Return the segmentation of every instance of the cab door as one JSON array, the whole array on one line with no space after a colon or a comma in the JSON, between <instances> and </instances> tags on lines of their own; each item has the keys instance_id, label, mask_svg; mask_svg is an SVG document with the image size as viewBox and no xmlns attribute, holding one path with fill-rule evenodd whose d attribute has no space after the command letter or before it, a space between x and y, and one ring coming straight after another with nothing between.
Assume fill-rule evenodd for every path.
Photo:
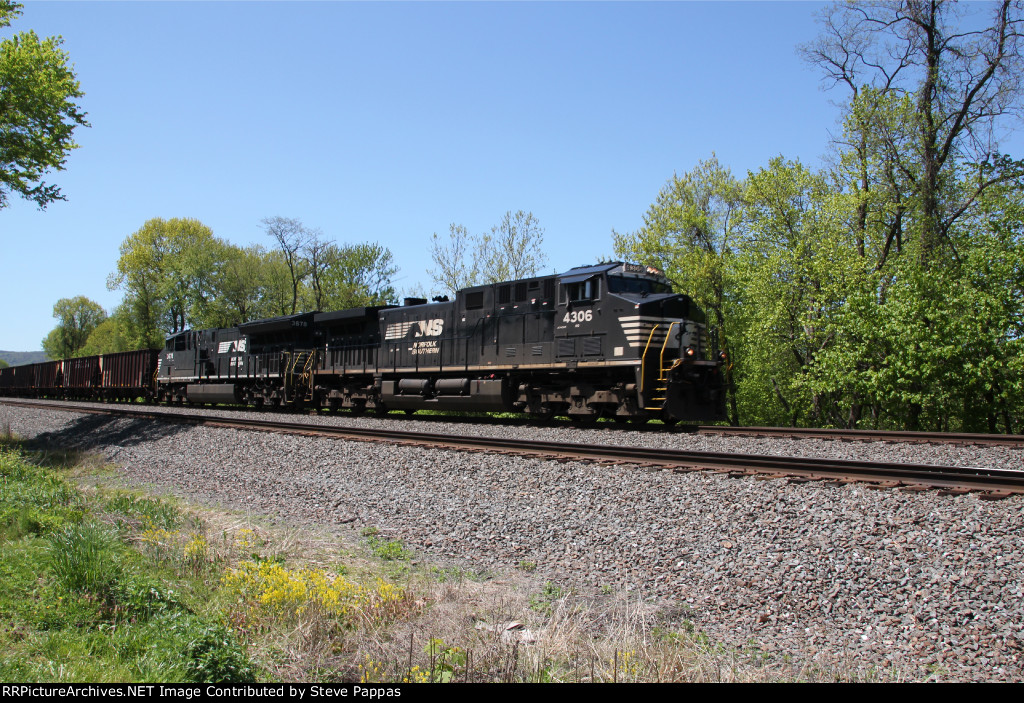
<instances>
[{"instance_id":1,"label":"cab door","mask_svg":"<svg viewBox=\"0 0 1024 703\"><path fill-rule=\"evenodd\" d=\"M603 356L603 341L605 328L602 320L600 303L604 286L604 278L599 272L566 276L559 279L557 304L554 324L555 328L556 356L565 359Z\"/></svg>"}]
</instances>

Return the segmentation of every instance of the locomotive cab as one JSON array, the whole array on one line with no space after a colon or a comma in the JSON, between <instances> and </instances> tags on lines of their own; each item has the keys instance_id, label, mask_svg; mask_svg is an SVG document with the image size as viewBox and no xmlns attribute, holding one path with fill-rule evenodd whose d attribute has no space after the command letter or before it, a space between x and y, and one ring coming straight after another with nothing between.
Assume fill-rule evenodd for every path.
<instances>
[{"instance_id":1,"label":"locomotive cab","mask_svg":"<svg viewBox=\"0 0 1024 703\"><path fill-rule=\"evenodd\" d=\"M670 281L656 268L619 262L572 269L558 278L559 292L555 334L559 358L580 368L593 369L588 375L590 381L613 390L624 389L629 400L620 404L614 414L634 417L660 417L668 421L689 420L717 420L724 416L719 361L711 355L704 312L687 296L673 292Z\"/></svg>"}]
</instances>

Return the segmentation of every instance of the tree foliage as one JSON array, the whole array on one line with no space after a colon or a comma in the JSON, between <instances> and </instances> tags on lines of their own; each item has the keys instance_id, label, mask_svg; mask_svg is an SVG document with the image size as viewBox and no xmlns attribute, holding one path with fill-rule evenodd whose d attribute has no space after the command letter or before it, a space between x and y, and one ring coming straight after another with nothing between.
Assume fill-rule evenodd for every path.
<instances>
[{"instance_id":1,"label":"tree foliage","mask_svg":"<svg viewBox=\"0 0 1024 703\"><path fill-rule=\"evenodd\" d=\"M393 264L393 256L389 250L379 244L367 243L339 245L332 241L325 240L320 232L313 231L304 248L305 268L308 274L305 298L314 310L332 310L371 305L379 305L395 299L396 294L391 280L398 270Z\"/></svg>"},{"instance_id":2,"label":"tree foliage","mask_svg":"<svg viewBox=\"0 0 1024 703\"><path fill-rule=\"evenodd\" d=\"M488 233L473 236L464 225L452 223L446 240L434 232L431 238L430 256L435 267L426 271L433 281L444 290L453 293L459 289L476 285L519 279L536 275L546 262L543 246L544 230L532 212L506 211L499 223Z\"/></svg>"},{"instance_id":3,"label":"tree foliage","mask_svg":"<svg viewBox=\"0 0 1024 703\"><path fill-rule=\"evenodd\" d=\"M84 346L79 349L75 356L90 356L127 351L131 351L136 348L126 334L127 326L123 308L118 308L113 314L98 325L89 335Z\"/></svg>"},{"instance_id":4,"label":"tree foliage","mask_svg":"<svg viewBox=\"0 0 1024 703\"><path fill-rule=\"evenodd\" d=\"M738 182L713 160L668 183L646 215L644 229L614 237L618 254L666 269L679 291L690 294L710 312L709 323L720 326L720 342L729 349L732 375L731 420L745 423L1014 432L1024 423L1024 377L1021 373L1024 341L1024 181L1002 177L949 229L946 256L921 259L916 227L906 227L907 242L892 234L894 222L920 222L914 201L902 201L872 159L866 191L858 186L859 156L846 151L831 168L815 173L798 162L777 158ZM994 177L993 170L1002 167L1012 172L1021 164L983 164L959 170L949 188L960 193Z\"/></svg>"},{"instance_id":5,"label":"tree foliage","mask_svg":"<svg viewBox=\"0 0 1024 703\"><path fill-rule=\"evenodd\" d=\"M287 247L295 244L294 234L299 233L302 245L295 250L269 249L257 245L241 248L215 237L210 229L197 220L184 218L166 220L155 217L123 241L116 270L108 279L109 288L123 290L126 295L113 323L96 339L97 349L114 350L162 345L165 337L188 328L231 327L247 321L285 315L299 311L326 310L388 303L396 297L392 280L396 272L391 252L381 245L369 243L339 245L323 239L322 233L307 230L300 221L277 218L266 219L284 236Z\"/></svg>"},{"instance_id":6,"label":"tree foliage","mask_svg":"<svg viewBox=\"0 0 1024 703\"><path fill-rule=\"evenodd\" d=\"M822 15L822 36L802 49L806 60L820 67L829 83L845 85L851 94L850 113L857 116L859 144L863 145L862 159L868 159L867 142L877 140L883 148L871 149L871 155L881 156L906 188L905 196L913 201L907 212L915 227L919 256L930 261L938 248L953 247L951 227L973 207L986 189L1013 175L1002 172L994 178L966 184L955 176L962 163L998 162L997 128L1003 119L1021 115L1022 79L1024 72L1024 8L1014 0L958 7L944 0L906 0L902 2L865 2L836 4ZM905 114L894 123L887 112L889 106L905 104ZM982 15L989 11L987 23Z\"/></svg>"},{"instance_id":7,"label":"tree foliage","mask_svg":"<svg viewBox=\"0 0 1024 703\"><path fill-rule=\"evenodd\" d=\"M742 188L731 172L712 155L710 159L700 162L692 171L670 179L644 217L644 227L632 233L613 233L615 251L618 256L662 269L678 291L688 294L710 314L713 335L728 354L732 352L731 307L735 297L730 294L735 282L729 279L732 271L731 263L738 245ZM739 421L734 386L730 366L727 387L731 418L734 423Z\"/></svg>"},{"instance_id":8,"label":"tree foliage","mask_svg":"<svg viewBox=\"0 0 1024 703\"><path fill-rule=\"evenodd\" d=\"M1015 432L1024 424L1024 377L1021 373L1024 333L1024 163L999 152L997 136L1021 115L1022 5L1018 2L966 5L910 1L839 3L823 13L821 37L802 48L806 59L823 70L827 83L846 87L848 99L829 165L818 172L781 157L737 180L713 158L667 184L645 216L643 229L614 237L618 254L666 269L677 287L705 307L731 358L731 420L745 423Z\"/></svg>"},{"instance_id":9,"label":"tree foliage","mask_svg":"<svg viewBox=\"0 0 1024 703\"><path fill-rule=\"evenodd\" d=\"M544 231L536 217L530 212L519 210L514 213L507 211L497 225L493 226L489 236L485 235L482 241L482 273L484 282L496 282L521 279L535 275L546 262L546 256L543 251L543 239Z\"/></svg>"},{"instance_id":10,"label":"tree foliage","mask_svg":"<svg viewBox=\"0 0 1024 703\"><path fill-rule=\"evenodd\" d=\"M326 252L326 264L322 280L322 300L317 309L332 310L374 305L383 305L395 300L396 294L392 280L397 272L391 251L377 243L363 243L351 245L336 245L331 243Z\"/></svg>"},{"instance_id":11,"label":"tree foliage","mask_svg":"<svg viewBox=\"0 0 1024 703\"><path fill-rule=\"evenodd\" d=\"M7 206L11 193L34 202L42 209L53 201L66 199L58 187L43 180L49 172L63 170L69 152L78 146L73 140L74 128L88 126L85 114L76 101L83 96L67 55L61 48L61 37L40 38L31 30L0 41L0 208ZM0 0L0 28L9 26L12 20L21 14L21 5L8 0Z\"/></svg>"},{"instance_id":12,"label":"tree foliage","mask_svg":"<svg viewBox=\"0 0 1024 703\"><path fill-rule=\"evenodd\" d=\"M479 240L471 235L464 225L451 223L448 238L443 240L435 231L431 238L430 255L435 267L427 271L433 281L444 290L453 293L461 289L479 284L481 280L480 270L481 254Z\"/></svg>"},{"instance_id":13,"label":"tree foliage","mask_svg":"<svg viewBox=\"0 0 1024 703\"><path fill-rule=\"evenodd\" d=\"M167 220L155 218L148 221L122 243L116 272L108 278L108 288L125 290L125 315L129 322L128 337L139 346L161 346L166 333L176 333L205 320L211 311L214 290L225 255L225 244L214 237L210 229L196 219L178 218Z\"/></svg>"},{"instance_id":14,"label":"tree foliage","mask_svg":"<svg viewBox=\"0 0 1024 703\"><path fill-rule=\"evenodd\" d=\"M341 244L325 238L321 231L305 227L299 219L274 217L263 219L265 230L278 244L277 254L287 270L290 283L291 299L290 311L277 314L289 314L302 310L332 310L358 306L383 304L393 301L396 295L392 280L397 272L391 251L377 243Z\"/></svg>"},{"instance_id":15,"label":"tree foliage","mask_svg":"<svg viewBox=\"0 0 1024 703\"><path fill-rule=\"evenodd\" d=\"M61 359L78 355L95 329L108 318L106 313L99 304L83 296L77 296L73 298L65 298L58 300L53 309L53 317L58 320L58 324L42 342L42 348L51 359Z\"/></svg>"},{"instance_id":16,"label":"tree foliage","mask_svg":"<svg viewBox=\"0 0 1024 703\"><path fill-rule=\"evenodd\" d=\"M303 254L308 252L311 241L316 241L318 234L306 228L298 219L277 216L261 220L266 234L276 242L289 271L292 293L290 315L298 311L300 286L310 273L310 260Z\"/></svg>"}]
</instances>

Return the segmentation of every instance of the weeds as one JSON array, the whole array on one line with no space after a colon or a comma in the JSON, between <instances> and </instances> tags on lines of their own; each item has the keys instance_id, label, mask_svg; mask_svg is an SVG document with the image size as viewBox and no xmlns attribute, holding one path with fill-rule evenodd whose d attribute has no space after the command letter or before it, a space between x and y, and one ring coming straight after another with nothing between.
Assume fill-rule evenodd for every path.
<instances>
[{"instance_id":1,"label":"weeds","mask_svg":"<svg viewBox=\"0 0 1024 703\"><path fill-rule=\"evenodd\" d=\"M405 548L400 540L387 540L381 537L378 529L374 527L364 528L362 533L366 540L372 554L378 558L387 561L407 561L411 560L413 553Z\"/></svg>"},{"instance_id":2,"label":"weeds","mask_svg":"<svg viewBox=\"0 0 1024 703\"><path fill-rule=\"evenodd\" d=\"M302 569L292 570L271 562L243 562L238 568L228 571L222 579L222 583L239 610L252 622L271 620L281 620L294 623L306 616L330 618L343 627L351 627L361 621L373 624L380 624L396 617L402 610L407 598L405 590L378 579L372 587L360 585L318 569Z\"/></svg>"},{"instance_id":3,"label":"weeds","mask_svg":"<svg viewBox=\"0 0 1024 703\"><path fill-rule=\"evenodd\" d=\"M41 465L63 465L59 453L31 454L0 448L0 503L5 539L0 546L0 621L11 623L11 627L0 627L0 680L71 681L256 681L258 667L209 603L195 597L203 582L182 581L186 594L165 585L169 578L180 578L180 574L163 571L160 561L146 560L130 544L144 544L132 527L135 522L151 524L154 517L169 525L175 510L159 500L115 497L112 502L117 512L106 512L106 501L97 494L91 503L71 485Z\"/></svg>"},{"instance_id":4,"label":"weeds","mask_svg":"<svg viewBox=\"0 0 1024 703\"><path fill-rule=\"evenodd\" d=\"M544 586L540 593L535 594L530 597L529 603L531 608L540 612L550 614L558 601L564 598L565 595L562 588L549 581Z\"/></svg>"},{"instance_id":5,"label":"weeds","mask_svg":"<svg viewBox=\"0 0 1024 703\"><path fill-rule=\"evenodd\" d=\"M178 526L182 520L181 512L173 506L163 501L137 495L123 491L117 491L104 500L104 508L109 512L120 515L132 521L136 524L144 524L150 527L157 527L170 530Z\"/></svg>"},{"instance_id":6,"label":"weeds","mask_svg":"<svg viewBox=\"0 0 1024 703\"><path fill-rule=\"evenodd\" d=\"M221 624L202 623L198 624L187 621L178 625L178 633L187 644L182 652L185 663L185 677L188 682L227 683L255 682L257 671L251 661L245 648L236 643L230 631Z\"/></svg>"},{"instance_id":7,"label":"weeds","mask_svg":"<svg viewBox=\"0 0 1024 703\"><path fill-rule=\"evenodd\" d=\"M57 581L69 591L93 595L111 607L114 603L114 595L118 582L123 576L119 561L114 556L114 538L101 526L87 523L67 526L47 537L50 543L50 566Z\"/></svg>"},{"instance_id":8,"label":"weeds","mask_svg":"<svg viewBox=\"0 0 1024 703\"><path fill-rule=\"evenodd\" d=\"M847 680L857 678L852 669L800 669L752 648L730 649L710 641L688 618L668 629L649 606L617 596L609 586L600 588L601 597L592 601L552 581L539 588L530 580L537 564L523 559L517 570L485 578L455 567L417 566L401 541L385 539L376 527L362 532L371 560L355 559L334 541L311 550L307 537L255 529L237 518L176 507L162 500L125 491L80 493L58 475L28 461L28 455L7 446L0 455L0 680L67 681L207 681L308 680L352 682L525 682ZM70 456L54 452L31 459L60 467ZM338 565L339 553L350 559Z\"/></svg>"}]
</instances>

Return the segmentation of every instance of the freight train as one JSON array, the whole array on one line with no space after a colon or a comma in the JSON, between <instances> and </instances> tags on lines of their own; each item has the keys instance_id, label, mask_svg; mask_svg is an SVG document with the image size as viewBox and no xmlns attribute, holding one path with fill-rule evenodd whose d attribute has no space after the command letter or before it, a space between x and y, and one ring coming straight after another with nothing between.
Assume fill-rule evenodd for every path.
<instances>
[{"instance_id":1,"label":"freight train","mask_svg":"<svg viewBox=\"0 0 1024 703\"><path fill-rule=\"evenodd\" d=\"M0 369L0 394L116 400L140 397L164 403L231 404L258 407L305 407L383 413L393 410L516 411L540 419L561 415L584 421L604 417L642 422L656 417L668 423L724 420L723 353L711 348L704 313L688 296L674 293L668 280L652 267L616 262L571 269L565 273L465 288L449 298L406 299L403 306L370 306L331 312L312 312L244 323L233 328L189 330L171 336L162 350L144 350Z\"/></svg>"}]
</instances>

